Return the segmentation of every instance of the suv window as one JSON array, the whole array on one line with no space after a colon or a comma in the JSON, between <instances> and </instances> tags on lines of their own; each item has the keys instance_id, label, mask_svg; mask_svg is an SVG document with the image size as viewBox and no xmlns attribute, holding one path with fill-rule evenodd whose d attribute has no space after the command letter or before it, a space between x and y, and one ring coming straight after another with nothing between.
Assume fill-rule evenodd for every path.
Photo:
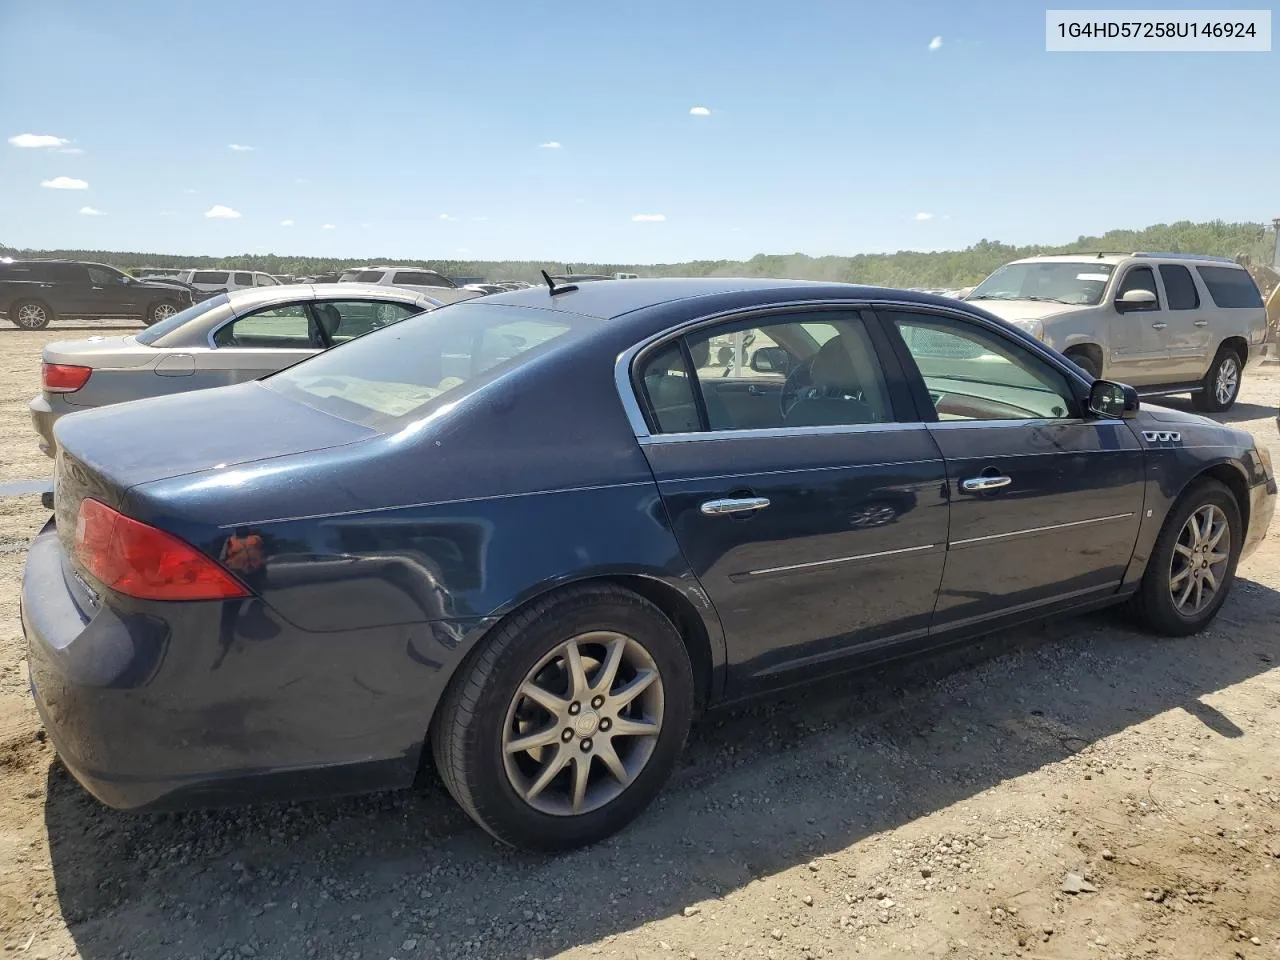
<instances>
[{"instance_id":1,"label":"suv window","mask_svg":"<svg viewBox=\"0 0 1280 960\"><path fill-rule=\"evenodd\" d=\"M250 273L244 272L235 272L233 275L234 283L237 285L247 287L253 285L253 277Z\"/></svg>"},{"instance_id":2,"label":"suv window","mask_svg":"<svg viewBox=\"0 0 1280 960\"><path fill-rule=\"evenodd\" d=\"M454 287L453 283L437 273L426 271L397 271L393 276L392 282L396 284L419 285L446 287Z\"/></svg>"},{"instance_id":3,"label":"suv window","mask_svg":"<svg viewBox=\"0 0 1280 960\"><path fill-rule=\"evenodd\" d=\"M305 304L290 304L259 311L239 318L223 326L214 334L214 345L220 348L321 349L324 345Z\"/></svg>"},{"instance_id":4,"label":"suv window","mask_svg":"<svg viewBox=\"0 0 1280 960\"><path fill-rule=\"evenodd\" d=\"M951 319L920 314L888 314L920 371L939 420L991 420L1060 419L1072 416L1076 405L1065 376L1025 349L975 325Z\"/></svg>"},{"instance_id":5,"label":"suv window","mask_svg":"<svg viewBox=\"0 0 1280 960\"><path fill-rule=\"evenodd\" d=\"M194 271L192 275L191 284L225 285L228 281L228 273L219 271Z\"/></svg>"},{"instance_id":6,"label":"suv window","mask_svg":"<svg viewBox=\"0 0 1280 960\"><path fill-rule=\"evenodd\" d=\"M1249 274L1243 269L1228 267L1197 266L1197 270L1216 306L1220 308L1261 308L1263 304L1261 295Z\"/></svg>"},{"instance_id":7,"label":"suv window","mask_svg":"<svg viewBox=\"0 0 1280 960\"><path fill-rule=\"evenodd\" d=\"M1131 290L1147 290L1157 298L1155 304L1146 308L1128 307L1128 309L1136 309L1159 310L1161 307L1153 270L1148 266L1132 267L1125 276L1117 292L1117 300Z\"/></svg>"},{"instance_id":8,"label":"suv window","mask_svg":"<svg viewBox=\"0 0 1280 960\"><path fill-rule=\"evenodd\" d=\"M397 322L424 309L414 304L365 300L319 301L313 305L317 318L334 344L345 342L384 326Z\"/></svg>"},{"instance_id":9,"label":"suv window","mask_svg":"<svg viewBox=\"0 0 1280 960\"><path fill-rule=\"evenodd\" d=\"M356 273L352 279L358 282L364 282L375 283L381 280L385 276L385 271L375 270L366 270Z\"/></svg>"},{"instance_id":10,"label":"suv window","mask_svg":"<svg viewBox=\"0 0 1280 960\"><path fill-rule=\"evenodd\" d=\"M714 431L880 423L893 421L886 382L863 322L857 314L825 312L818 314L790 314L766 320L738 321L706 329L685 338L693 366L692 377L677 346L667 346L647 360L640 373L654 426L662 432L684 432L703 429L694 389L700 394L708 428Z\"/></svg>"},{"instance_id":11,"label":"suv window","mask_svg":"<svg viewBox=\"0 0 1280 960\"><path fill-rule=\"evenodd\" d=\"M255 286L264 287L279 285L277 281L269 275L262 273L255 273L253 276Z\"/></svg>"},{"instance_id":12,"label":"suv window","mask_svg":"<svg viewBox=\"0 0 1280 960\"><path fill-rule=\"evenodd\" d=\"M1198 292L1189 270L1184 266L1177 264L1162 264L1159 268L1161 278L1164 283L1170 310L1196 309L1200 304Z\"/></svg>"},{"instance_id":13,"label":"suv window","mask_svg":"<svg viewBox=\"0 0 1280 960\"><path fill-rule=\"evenodd\" d=\"M105 286L119 284L123 275L106 267L91 265L86 267L90 282L96 286Z\"/></svg>"}]
</instances>

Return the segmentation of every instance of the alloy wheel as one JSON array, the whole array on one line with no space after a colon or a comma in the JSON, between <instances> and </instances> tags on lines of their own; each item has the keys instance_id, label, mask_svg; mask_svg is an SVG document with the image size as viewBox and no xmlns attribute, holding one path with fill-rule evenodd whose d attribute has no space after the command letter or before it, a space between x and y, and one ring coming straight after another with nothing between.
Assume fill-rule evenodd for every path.
<instances>
[{"instance_id":1,"label":"alloy wheel","mask_svg":"<svg viewBox=\"0 0 1280 960\"><path fill-rule=\"evenodd\" d=\"M1184 617L1194 617L1210 605L1224 586L1231 547L1230 525L1224 512L1215 504L1206 504L1193 512L1187 520L1175 544L1170 566L1169 587L1175 610Z\"/></svg>"},{"instance_id":2,"label":"alloy wheel","mask_svg":"<svg viewBox=\"0 0 1280 960\"><path fill-rule=\"evenodd\" d=\"M160 322L172 316L177 312L173 305L166 303L162 303L153 308L152 312L153 322Z\"/></svg>"},{"instance_id":3,"label":"alloy wheel","mask_svg":"<svg viewBox=\"0 0 1280 960\"><path fill-rule=\"evenodd\" d=\"M539 812L559 816L574 816L597 810L616 798L635 781L652 756L662 728L664 701L663 681L653 657L636 639L611 631L593 631L570 638L542 658L527 674L509 705L502 735L503 760L508 781L518 796Z\"/></svg>"},{"instance_id":4,"label":"alloy wheel","mask_svg":"<svg viewBox=\"0 0 1280 960\"><path fill-rule=\"evenodd\" d=\"M1220 405L1225 405L1231 402L1238 388L1239 378L1239 366L1237 360L1233 357L1225 357L1218 368L1214 386L1216 398Z\"/></svg>"},{"instance_id":5,"label":"alloy wheel","mask_svg":"<svg viewBox=\"0 0 1280 960\"><path fill-rule=\"evenodd\" d=\"M39 329L47 325L47 314L44 308L38 304L28 303L21 306L17 313L17 326L29 329Z\"/></svg>"}]
</instances>

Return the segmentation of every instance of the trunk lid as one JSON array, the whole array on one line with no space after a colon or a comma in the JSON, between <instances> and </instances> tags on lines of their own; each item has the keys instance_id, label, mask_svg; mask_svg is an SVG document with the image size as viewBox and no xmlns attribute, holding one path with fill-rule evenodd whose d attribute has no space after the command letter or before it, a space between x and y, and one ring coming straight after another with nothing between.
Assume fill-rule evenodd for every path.
<instances>
[{"instance_id":1,"label":"trunk lid","mask_svg":"<svg viewBox=\"0 0 1280 960\"><path fill-rule=\"evenodd\" d=\"M78 340L56 341L43 347L42 360L48 363L81 365L99 369L116 369L140 367L156 360L162 355L154 349L140 343L132 335L120 336L95 336Z\"/></svg>"}]
</instances>

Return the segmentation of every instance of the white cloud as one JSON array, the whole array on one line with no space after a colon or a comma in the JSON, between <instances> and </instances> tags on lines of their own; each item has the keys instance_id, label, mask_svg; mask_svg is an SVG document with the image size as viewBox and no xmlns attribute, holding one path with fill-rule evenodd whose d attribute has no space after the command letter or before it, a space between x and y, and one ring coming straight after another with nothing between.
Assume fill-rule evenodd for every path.
<instances>
[{"instance_id":1,"label":"white cloud","mask_svg":"<svg viewBox=\"0 0 1280 960\"><path fill-rule=\"evenodd\" d=\"M185 188L183 191L184 194L195 194L196 190L192 188Z\"/></svg>"},{"instance_id":2,"label":"white cloud","mask_svg":"<svg viewBox=\"0 0 1280 960\"><path fill-rule=\"evenodd\" d=\"M238 152L250 152L254 150L254 147L247 145L233 143L228 145L230 150Z\"/></svg>"},{"instance_id":3,"label":"white cloud","mask_svg":"<svg viewBox=\"0 0 1280 960\"><path fill-rule=\"evenodd\" d=\"M41 135L26 133L9 137L8 141L11 145L22 148L41 148L62 146L68 143L66 139L50 135Z\"/></svg>"},{"instance_id":4,"label":"white cloud","mask_svg":"<svg viewBox=\"0 0 1280 960\"><path fill-rule=\"evenodd\" d=\"M294 226L294 220L290 219L285 219L280 222L280 226L285 227L290 227Z\"/></svg>"},{"instance_id":5,"label":"white cloud","mask_svg":"<svg viewBox=\"0 0 1280 960\"><path fill-rule=\"evenodd\" d=\"M83 206L78 212L83 215L94 216L101 216L105 215L103 211L98 210L90 206Z\"/></svg>"},{"instance_id":6,"label":"white cloud","mask_svg":"<svg viewBox=\"0 0 1280 960\"><path fill-rule=\"evenodd\" d=\"M362 228L368 228L372 225L368 222L364 222L360 224L361 229Z\"/></svg>"},{"instance_id":7,"label":"white cloud","mask_svg":"<svg viewBox=\"0 0 1280 960\"><path fill-rule=\"evenodd\" d=\"M934 36L927 47L931 51L935 51L941 48L943 44L943 36Z\"/></svg>"},{"instance_id":8,"label":"white cloud","mask_svg":"<svg viewBox=\"0 0 1280 960\"><path fill-rule=\"evenodd\" d=\"M934 214L927 212L919 212L913 217L917 221L926 221L934 218Z\"/></svg>"},{"instance_id":9,"label":"white cloud","mask_svg":"<svg viewBox=\"0 0 1280 960\"><path fill-rule=\"evenodd\" d=\"M216 219L237 219L241 217L241 213L231 208L224 205L214 205L203 215L207 218Z\"/></svg>"},{"instance_id":10,"label":"white cloud","mask_svg":"<svg viewBox=\"0 0 1280 960\"><path fill-rule=\"evenodd\" d=\"M456 217L447 213L442 213L438 215L440 220L445 221L456 222L459 218Z\"/></svg>"},{"instance_id":11,"label":"white cloud","mask_svg":"<svg viewBox=\"0 0 1280 960\"><path fill-rule=\"evenodd\" d=\"M483 222L488 220L488 216L478 216L471 218L473 222Z\"/></svg>"},{"instance_id":12,"label":"white cloud","mask_svg":"<svg viewBox=\"0 0 1280 960\"><path fill-rule=\"evenodd\" d=\"M335 225L330 223L322 224L321 229L326 230L331 230L336 229Z\"/></svg>"},{"instance_id":13,"label":"white cloud","mask_svg":"<svg viewBox=\"0 0 1280 960\"><path fill-rule=\"evenodd\" d=\"M666 218L665 214L636 214L631 218L632 222L664 222Z\"/></svg>"},{"instance_id":14,"label":"white cloud","mask_svg":"<svg viewBox=\"0 0 1280 960\"><path fill-rule=\"evenodd\" d=\"M690 116L705 117L711 115L711 111L708 107L702 106L694 106L689 111Z\"/></svg>"},{"instance_id":15,"label":"white cloud","mask_svg":"<svg viewBox=\"0 0 1280 960\"><path fill-rule=\"evenodd\" d=\"M176 211L161 211L159 214L160 217L170 217L176 215Z\"/></svg>"},{"instance_id":16,"label":"white cloud","mask_svg":"<svg viewBox=\"0 0 1280 960\"><path fill-rule=\"evenodd\" d=\"M557 141L547 141L549 142L544 142L539 145L540 149L562 149L562 144Z\"/></svg>"},{"instance_id":17,"label":"white cloud","mask_svg":"<svg viewBox=\"0 0 1280 960\"><path fill-rule=\"evenodd\" d=\"M57 149L58 153L70 155L80 155L84 153L83 148L73 147Z\"/></svg>"},{"instance_id":18,"label":"white cloud","mask_svg":"<svg viewBox=\"0 0 1280 960\"><path fill-rule=\"evenodd\" d=\"M59 176L49 180L42 181L41 186L46 188L59 189L74 189L79 190L88 188L88 183L80 179L63 176Z\"/></svg>"},{"instance_id":19,"label":"white cloud","mask_svg":"<svg viewBox=\"0 0 1280 960\"><path fill-rule=\"evenodd\" d=\"M295 178L295 183L301 185L308 184L310 179L298 177L300 178Z\"/></svg>"}]
</instances>

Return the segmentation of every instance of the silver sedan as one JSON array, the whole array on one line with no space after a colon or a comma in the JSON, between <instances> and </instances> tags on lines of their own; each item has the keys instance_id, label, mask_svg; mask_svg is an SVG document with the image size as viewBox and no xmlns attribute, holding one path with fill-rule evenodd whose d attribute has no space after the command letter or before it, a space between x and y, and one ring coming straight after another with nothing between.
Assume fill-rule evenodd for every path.
<instances>
[{"instance_id":1,"label":"silver sedan","mask_svg":"<svg viewBox=\"0 0 1280 960\"><path fill-rule=\"evenodd\" d=\"M389 286L347 283L339 285L292 285L250 289L222 294L203 301L136 334L54 342L43 349L42 392L29 403L33 423L41 438L41 449L51 457L57 454L52 425L60 416L80 410L149 397L221 386L256 379L372 330L442 305L441 301L421 292Z\"/></svg>"}]
</instances>

